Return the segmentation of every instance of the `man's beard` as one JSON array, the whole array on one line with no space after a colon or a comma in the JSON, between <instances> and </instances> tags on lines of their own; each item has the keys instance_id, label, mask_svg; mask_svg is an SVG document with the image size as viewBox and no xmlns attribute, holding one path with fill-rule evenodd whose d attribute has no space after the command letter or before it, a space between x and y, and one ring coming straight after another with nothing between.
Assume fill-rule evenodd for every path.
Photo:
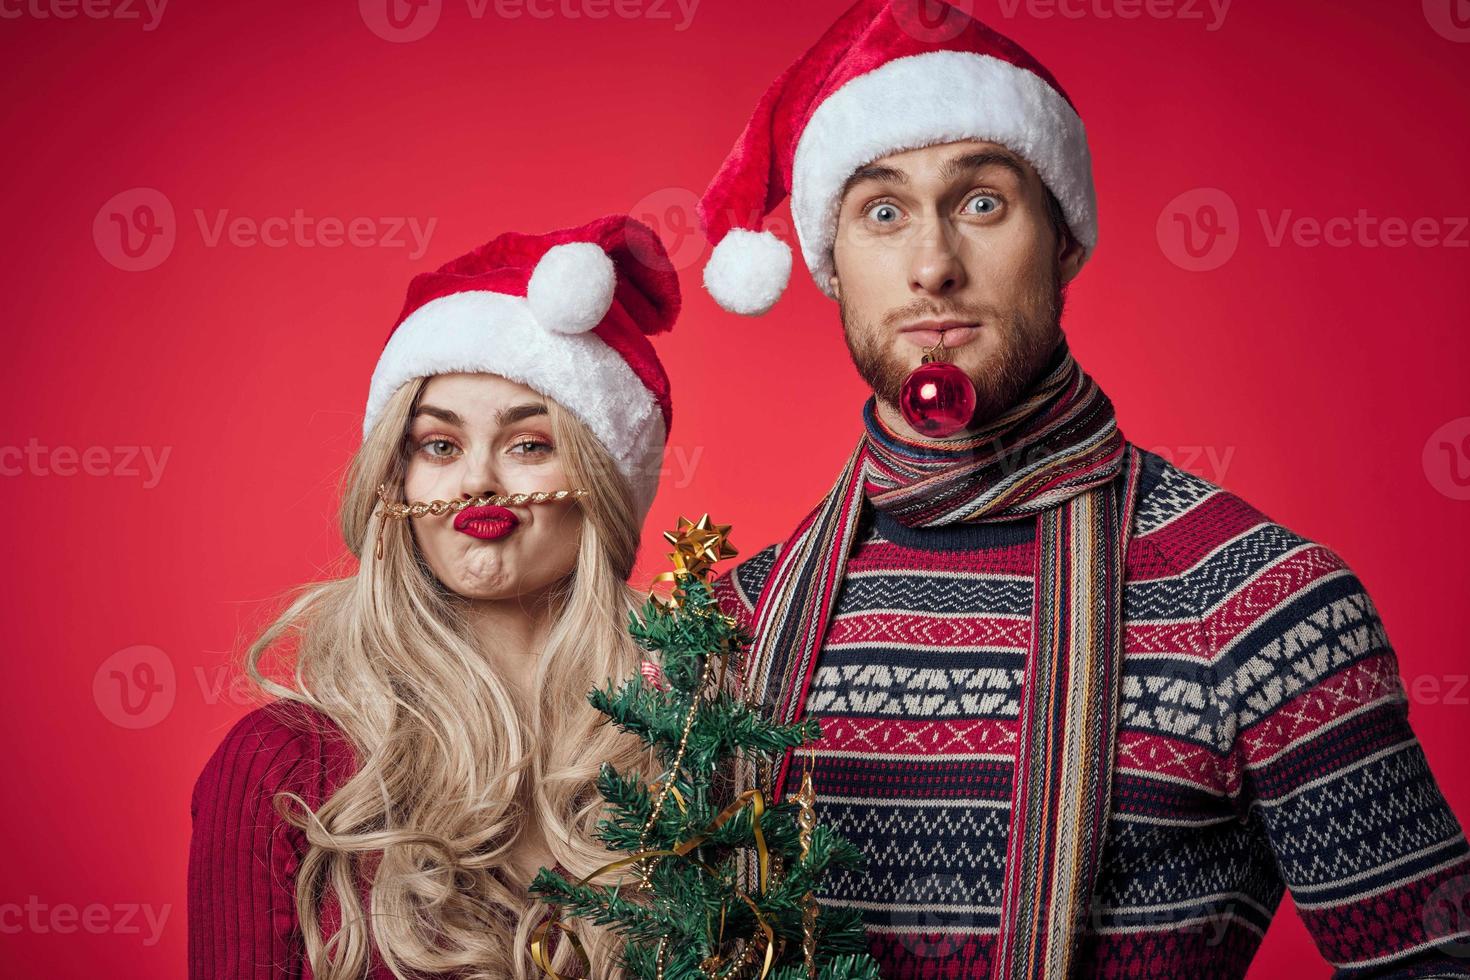
<instances>
[{"instance_id":1,"label":"man's beard","mask_svg":"<svg viewBox=\"0 0 1470 980\"><path fill-rule=\"evenodd\" d=\"M1021 307L999 318L979 309L920 300L888 313L880 329L852 323L846 305L839 300L845 339L855 367L880 401L897 410L902 384L913 369L898 358L889 347L898 326L924 316L935 319L984 322L981 331L995 331L998 339L984 364L966 371L976 391L977 404L970 428L979 427L1015 405L1044 369L1062 336L1060 322L1065 302L1065 284L1061 283L1059 265L1052 261L1048 274L1033 284ZM948 352L952 360L964 347Z\"/></svg>"}]
</instances>

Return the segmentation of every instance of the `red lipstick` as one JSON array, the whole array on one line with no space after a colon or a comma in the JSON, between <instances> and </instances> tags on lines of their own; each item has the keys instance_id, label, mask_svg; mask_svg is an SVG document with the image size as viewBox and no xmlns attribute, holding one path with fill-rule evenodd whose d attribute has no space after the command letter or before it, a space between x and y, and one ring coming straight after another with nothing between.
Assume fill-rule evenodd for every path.
<instances>
[{"instance_id":1,"label":"red lipstick","mask_svg":"<svg viewBox=\"0 0 1470 980\"><path fill-rule=\"evenodd\" d=\"M478 506L464 509L456 515L453 523L456 530L484 540L496 540L507 536L515 530L519 523L519 518L506 508L495 506Z\"/></svg>"}]
</instances>

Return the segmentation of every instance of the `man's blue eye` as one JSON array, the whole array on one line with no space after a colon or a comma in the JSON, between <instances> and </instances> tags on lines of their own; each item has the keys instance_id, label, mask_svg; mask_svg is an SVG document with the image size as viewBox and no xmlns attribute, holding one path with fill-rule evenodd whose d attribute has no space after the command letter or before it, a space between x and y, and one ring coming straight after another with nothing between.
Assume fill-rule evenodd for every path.
<instances>
[{"instance_id":1,"label":"man's blue eye","mask_svg":"<svg viewBox=\"0 0 1470 980\"><path fill-rule=\"evenodd\" d=\"M999 205L999 201L991 195L978 195L967 201L966 208L968 213L983 214L992 213ZM976 208L977 204L982 206Z\"/></svg>"},{"instance_id":2,"label":"man's blue eye","mask_svg":"<svg viewBox=\"0 0 1470 980\"><path fill-rule=\"evenodd\" d=\"M892 205L888 204L877 205L870 213L870 216L881 223L889 223L897 219L899 215L898 209Z\"/></svg>"}]
</instances>

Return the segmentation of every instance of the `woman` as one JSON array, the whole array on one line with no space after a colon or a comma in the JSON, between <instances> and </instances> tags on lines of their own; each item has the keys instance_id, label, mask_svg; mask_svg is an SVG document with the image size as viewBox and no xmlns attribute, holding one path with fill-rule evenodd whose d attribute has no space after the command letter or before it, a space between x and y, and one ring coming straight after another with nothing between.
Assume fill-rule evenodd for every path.
<instances>
[{"instance_id":1,"label":"woman","mask_svg":"<svg viewBox=\"0 0 1470 980\"><path fill-rule=\"evenodd\" d=\"M655 234L624 215L545 235L508 234L414 282L371 380L362 445L349 467L340 524L357 569L345 578L310 585L250 649L245 668L273 702L248 714L224 739L195 784L189 876L190 978L341 978L440 975L480 978L530 977L527 936L544 911L524 890L538 868L556 866L579 877L609 859L594 835L600 800L592 783L602 762L647 773L637 741L606 724L585 700L589 689L636 672L640 655L625 630L640 597L626 584L660 469L670 413L668 381L646 335L670 329L680 306L677 279ZM609 976L617 937L573 920L597 976ZM294 666L272 681L266 657L293 640ZM561 942L554 963L562 973L576 969L572 945Z\"/></svg>"}]
</instances>

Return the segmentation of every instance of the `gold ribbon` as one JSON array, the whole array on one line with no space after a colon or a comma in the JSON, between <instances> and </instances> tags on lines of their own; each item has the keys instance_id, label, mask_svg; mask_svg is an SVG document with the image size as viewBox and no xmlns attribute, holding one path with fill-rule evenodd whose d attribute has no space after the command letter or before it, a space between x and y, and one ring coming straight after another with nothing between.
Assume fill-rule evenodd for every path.
<instances>
[{"instance_id":1,"label":"gold ribbon","mask_svg":"<svg viewBox=\"0 0 1470 980\"><path fill-rule=\"evenodd\" d=\"M679 609L681 604L677 593L686 574L673 572L663 572L653 578L650 583L649 598L669 610ZM663 582L674 582L674 592L666 598L651 588Z\"/></svg>"}]
</instances>

